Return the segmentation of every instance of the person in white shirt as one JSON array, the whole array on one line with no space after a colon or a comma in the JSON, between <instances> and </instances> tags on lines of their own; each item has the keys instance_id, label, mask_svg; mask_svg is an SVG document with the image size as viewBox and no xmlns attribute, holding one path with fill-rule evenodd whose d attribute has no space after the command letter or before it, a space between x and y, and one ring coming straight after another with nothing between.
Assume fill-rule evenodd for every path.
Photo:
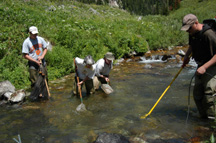
<instances>
[{"instance_id":1,"label":"person in white shirt","mask_svg":"<svg viewBox=\"0 0 216 143\"><path fill-rule=\"evenodd\" d=\"M47 52L47 44L43 37L38 36L38 31L37 27L33 26L32 25L29 29L29 34L30 36L24 40L26 41L23 42L22 51L23 57L28 60L29 70L30 75L31 87L33 88L35 84L38 77L38 70L41 63L40 62L42 59L42 63L45 68L45 73L47 81L48 79L47 72L46 63L44 58Z\"/></svg>"},{"instance_id":2,"label":"person in white shirt","mask_svg":"<svg viewBox=\"0 0 216 143\"><path fill-rule=\"evenodd\" d=\"M77 95L78 97L78 86L79 84L82 88L83 83L85 83L86 90L86 94L87 96L93 93L94 93L93 79L95 75L96 67L95 63L92 57L92 56L89 55L84 58L86 59L82 59L78 57L75 58L75 62L76 66L75 68L76 68L75 70L77 71L75 77L75 82L77 86L76 87L76 91L73 91L74 95ZM79 78L79 83L77 83L77 75Z\"/></svg>"},{"instance_id":3,"label":"person in white shirt","mask_svg":"<svg viewBox=\"0 0 216 143\"><path fill-rule=\"evenodd\" d=\"M109 78L109 74L113 66L113 63L114 57L113 53L109 52L107 52L104 56L104 58L98 60L96 64L96 75L98 79L101 83L102 84L106 84L110 82ZM99 86L94 86L97 87Z\"/></svg>"}]
</instances>

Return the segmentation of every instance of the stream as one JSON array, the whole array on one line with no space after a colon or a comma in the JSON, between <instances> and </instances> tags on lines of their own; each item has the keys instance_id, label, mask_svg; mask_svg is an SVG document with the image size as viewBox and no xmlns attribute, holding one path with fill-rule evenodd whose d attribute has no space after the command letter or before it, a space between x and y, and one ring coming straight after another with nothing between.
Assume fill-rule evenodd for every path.
<instances>
[{"instance_id":1,"label":"stream","mask_svg":"<svg viewBox=\"0 0 216 143\"><path fill-rule=\"evenodd\" d=\"M160 60L146 60L142 58L132 59L116 64L110 74L111 85L114 92L107 96L102 90L98 90L94 95L90 95L90 97L86 97L84 87L83 90L83 102L88 110L84 112L77 112L76 107L81 103L79 98L72 96L72 89L74 81L74 73L57 80L49 82L50 91L51 95L51 99L47 101L37 102L26 102L20 106L16 105L5 108L1 107L0 118L0 143L15 143L14 138L21 137L22 143L92 143L100 133L104 132L121 134L129 139L133 143L180 143L198 141L204 141L209 139L212 132L211 127L215 120L204 120L200 119L193 100L192 93L193 81L190 92L190 107L188 110L188 101L190 81L195 71L195 63L190 61L189 66L184 68L150 115L144 119L139 118L148 113L170 83L181 67L181 63L177 63L174 57L165 62ZM189 118L186 118L189 110Z\"/></svg>"}]
</instances>

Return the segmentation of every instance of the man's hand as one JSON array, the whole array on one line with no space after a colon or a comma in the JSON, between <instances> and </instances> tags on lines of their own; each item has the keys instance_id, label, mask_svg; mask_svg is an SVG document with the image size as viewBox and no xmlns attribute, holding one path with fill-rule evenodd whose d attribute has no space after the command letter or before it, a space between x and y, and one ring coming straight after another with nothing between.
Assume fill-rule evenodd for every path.
<instances>
[{"instance_id":1,"label":"man's hand","mask_svg":"<svg viewBox=\"0 0 216 143\"><path fill-rule=\"evenodd\" d=\"M184 57L184 58L183 62L182 67L184 67L189 63L190 59L189 57Z\"/></svg>"},{"instance_id":2,"label":"man's hand","mask_svg":"<svg viewBox=\"0 0 216 143\"><path fill-rule=\"evenodd\" d=\"M40 67L41 63L41 62L37 60L35 61Z\"/></svg>"},{"instance_id":3,"label":"man's hand","mask_svg":"<svg viewBox=\"0 0 216 143\"><path fill-rule=\"evenodd\" d=\"M77 86L84 84L83 83L83 81L82 81L78 83L77 82Z\"/></svg>"},{"instance_id":4,"label":"man's hand","mask_svg":"<svg viewBox=\"0 0 216 143\"><path fill-rule=\"evenodd\" d=\"M202 66L198 68L196 72L196 74L201 75L199 74L204 74L206 71L205 67L203 66Z\"/></svg>"},{"instance_id":5,"label":"man's hand","mask_svg":"<svg viewBox=\"0 0 216 143\"><path fill-rule=\"evenodd\" d=\"M107 77L105 77L106 82L109 82L109 78Z\"/></svg>"},{"instance_id":6,"label":"man's hand","mask_svg":"<svg viewBox=\"0 0 216 143\"><path fill-rule=\"evenodd\" d=\"M41 61L44 57L43 56L39 56L38 59L38 61Z\"/></svg>"}]
</instances>

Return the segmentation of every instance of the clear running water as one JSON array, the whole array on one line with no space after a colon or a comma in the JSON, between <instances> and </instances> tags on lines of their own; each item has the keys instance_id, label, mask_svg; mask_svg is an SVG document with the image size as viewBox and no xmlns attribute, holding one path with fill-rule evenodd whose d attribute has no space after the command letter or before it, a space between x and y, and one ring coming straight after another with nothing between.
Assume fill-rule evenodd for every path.
<instances>
[{"instance_id":1,"label":"clear running water","mask_svg":"<svg viewBox=\"0 0 216 143\"><path fill-rule=\"evenodd\" d=\"M125 62L115 66L110 75L111 81L111 85L115 92L107 96L101 89L89 97L85 97L85 92L83 89L84 103L88 111L84 112L77 112L76 107L80 104L80 100L72 95L72 90L74 75L72 74L58 80L50 82L51 99L49 101L37 103L31 103L27 102L19 107L1 108L0 117L0 142L5 143L14 143L13 138L17 138L18 133L20 135L23 143L89 143L94 141L99 133L105 132L112 133L119 133L129 138L132 142L136 140L141 143L145 141L150 143L155 142L166 142L179 143L189 141L191 137L197 139L204 139L209 138L211 134L210 127L211 121L207 121L199 119L192 97L191 102L190 115L186 125L188 97L190 80L196 70L193 66L185 67L153 111L150 116L145 119L140 119L141 116L147 114L170 83L182 64L177 64L174 60L166 62L152 62L144 63L136 61Z\"/></svg>"}]
</instances>

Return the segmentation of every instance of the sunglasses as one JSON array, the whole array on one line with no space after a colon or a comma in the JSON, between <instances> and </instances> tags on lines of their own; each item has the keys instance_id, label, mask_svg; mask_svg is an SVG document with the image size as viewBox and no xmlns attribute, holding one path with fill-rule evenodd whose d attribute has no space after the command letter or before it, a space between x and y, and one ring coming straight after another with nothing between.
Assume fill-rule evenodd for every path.
<instances>
[{"instance_id":1,"label":"sunglasses","mask_svg":"<svg viewBox=\"0 0 216 143\"><path fill-rule=\"evenodd\" d=\"M187 31L190 31L191 30L193 25L195 24L193 23L189 28Z\"/></svg>"}]
</instances>

